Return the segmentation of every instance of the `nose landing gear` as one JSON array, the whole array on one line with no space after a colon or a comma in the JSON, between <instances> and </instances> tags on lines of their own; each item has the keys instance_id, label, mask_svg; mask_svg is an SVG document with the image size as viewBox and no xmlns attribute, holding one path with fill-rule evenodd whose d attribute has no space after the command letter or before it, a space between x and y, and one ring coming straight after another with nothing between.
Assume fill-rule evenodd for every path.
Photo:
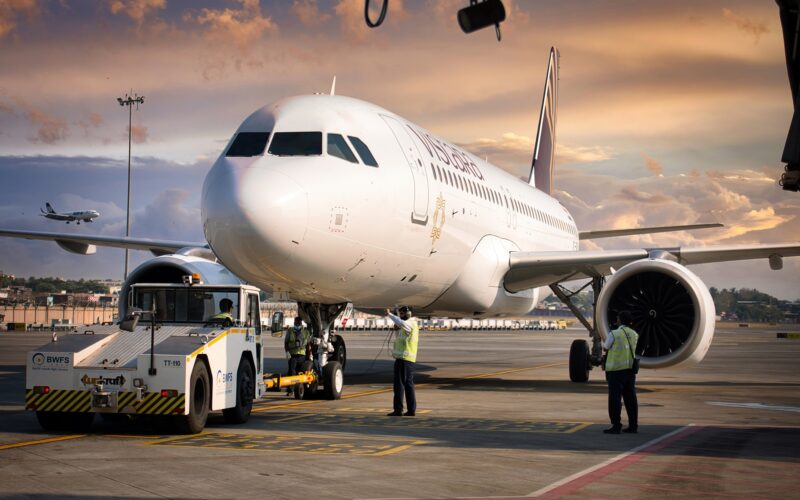
<instances>
[{"instance_id":1,"label":"nose landing gear","mask_svg":"<svg viewBox=\"0 0 800 500\"><path fill-rule=\"evenodd\" d=\"M347 304L323 304L298 302L298 311L303 320L309 325L312 336L312 353L314 357L314 369L322 383L325 396L329 399L340 399L344 384L343 371L346 361L346 349L344 341L340 335L331 335L331 327L335 319L345 308Z\"/></svg>"}]
</instances>

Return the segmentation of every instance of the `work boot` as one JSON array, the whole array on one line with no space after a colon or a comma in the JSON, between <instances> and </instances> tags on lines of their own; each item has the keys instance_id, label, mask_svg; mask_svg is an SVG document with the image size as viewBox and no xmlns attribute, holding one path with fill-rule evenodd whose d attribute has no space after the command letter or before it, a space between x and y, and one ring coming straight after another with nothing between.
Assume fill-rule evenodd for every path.
<instances>
[{"instance_id":1,"label":"work boot","mask_svg":"<svg viewBox=\"0 0 800 500\"><path fill-rule=\"evenodd\" d=\"M638 427L632 427L631 426L624 428L622 431L623 433L634 434L638 433Z\"/></svg>"},{"instance_id":2,"label":"work boot","mask_svg":"<svg viewBox=\"0 0 800 500\"><path fill-rule=\"evenodd\" d=\"M387 414L387 416L393 417L397 417L402 416L402 412L397 411L393 411L393 412Z\"/></svg>"},{"instance_id":3,"label":"work boot","mask_svg":"<svg viewBox=\"0 0 800 500\"><path fill-rule=\"evenodd\" d=\"M613 427L603 430L603 433L608 434L620 434L621 432L621 428L616 426L611 426Z\"/></svg>"},{"instance_id":4,"label":"work boot","mask_svg":"<svg viewBox=\"0 0 800 500\"><path fill-rule=\"evenodd\" d=\"M415 413L410 411L408 411L404 413L403 416L411 416L411 417L415 416Z\"/></svg>"}]
</instances>

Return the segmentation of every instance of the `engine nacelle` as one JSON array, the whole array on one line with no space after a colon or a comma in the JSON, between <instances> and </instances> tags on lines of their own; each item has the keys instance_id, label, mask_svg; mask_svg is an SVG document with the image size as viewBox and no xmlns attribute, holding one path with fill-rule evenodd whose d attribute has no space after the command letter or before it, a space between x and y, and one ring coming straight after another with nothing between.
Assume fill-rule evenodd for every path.
<instances>
[{"instance_id":1,"label":"engine nacelle","mask_svg":"<svg viewBox=\"0 0 800 500\"><path fill-rule=\"evenodd\" d=\"M127 311L130 288L132 284L141 283L183 283L183 276L199 273L203 284L240 286L243 282L220 263L209 259L210 254L205 254L194 249L185 249L179 253L165 255L149 259L130 272L120 291L119 304L119 310L120 318L124 318Z\"/></svg>"},{"instance_id":2,"label":"engine nacelle","mask_svg":"<svg viewBox=\"0 0 800 500\"><path fill-rule=\"evenodd\" d=\"M707 352L713 338L715 323L715 307L707 287L699 278L685 267L673 261L658 259L644 259L625 265L608 279L598 298L596 319L600 335L604 340L610 331L609 320L615 321L618 311L629 310L633 318L632 326L639 335L636 353L641 358L640 365L646 368L664 368L687 362L696 363L702 360Z\"/></svg>"}]
</instances>

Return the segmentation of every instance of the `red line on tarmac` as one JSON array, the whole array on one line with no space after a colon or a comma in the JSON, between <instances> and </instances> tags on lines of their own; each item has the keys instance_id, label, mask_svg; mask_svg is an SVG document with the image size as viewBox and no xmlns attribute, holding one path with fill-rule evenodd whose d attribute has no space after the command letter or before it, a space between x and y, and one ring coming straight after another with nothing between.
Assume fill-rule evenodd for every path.
<instances>
[{"instance_id":1,"label":"red line on tarmac","mask_svg":"<svg viewBox=\"0 0 800 500\"><path fill-rule=\"evenodd\" d=\"M622 470L629 466L666 447L699 431L702 427L690 425L678 429L610 459L602 463L586 469L534 492L528 495L534 497L557 498L571 494L582 488L611 474Z\"/></svg>"}]
</instances>

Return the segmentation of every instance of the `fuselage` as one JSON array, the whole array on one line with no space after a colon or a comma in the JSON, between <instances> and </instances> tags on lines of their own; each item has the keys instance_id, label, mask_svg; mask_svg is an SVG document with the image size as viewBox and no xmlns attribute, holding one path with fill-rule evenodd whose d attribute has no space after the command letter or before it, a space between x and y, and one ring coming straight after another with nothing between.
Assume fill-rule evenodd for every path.
<instances>
[{"instance_id":1,"label":"fuselage","mask_svg":"<svg viewBox=\"0 0 800 500\"><path fill-rule=\"evenodd\" d=\"M539 294L533 289L510 295L501 285L511 251L569 251L578 249L578 231L570 214L557 200L517 178L400 117L373 104L341 96L315 95L288 98L257 110L243 122L205 178L202 197L202 217L206 239L220 261L241 278L265 290L305 302L328 303L352 302L363 309L405 303L430 314L493 316L525 313L535 306Z\"/></svg>"}]
</instances>

